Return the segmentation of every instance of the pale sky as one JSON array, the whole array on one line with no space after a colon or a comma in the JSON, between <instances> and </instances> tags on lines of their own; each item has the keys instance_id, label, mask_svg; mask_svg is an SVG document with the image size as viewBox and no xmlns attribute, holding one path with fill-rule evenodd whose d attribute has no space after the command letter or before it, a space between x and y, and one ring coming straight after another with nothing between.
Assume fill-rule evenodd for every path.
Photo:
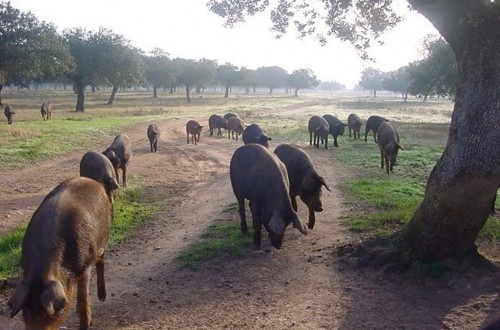
<instances>
[{"instance_id":1,"label":"pale sky","mask_svg":"<svg viewBox=\"0 0 500 330\"><path fill-rule=\"evenodd\" d=\"M12 6L23 11L31 11L39 20L53 23L61 33L63 29L80 27L95 31L100 27L107 28L129 40L131 44L147 52L156 47L169 52L172 58L178 57L197 60L203 58L217 60L220 65L226 62L253 69L263 66L280 66L290 73L297 69L310 68L321 81L334 80L351 88L359 82L361 71L370 66L386 71L394 70L414 60L421 58L420 52L423 38L429 34L438 34L434 27L421 15L406 9L406 1L395 0L407 19L382 37L385 45L373 47L369 54L376 59L375 63L365 62L359 58L351 45L332 38L326 46L322 46L313 39L297 40L293 30L282 39L276 39L270 29L269 17L266 13L253 17L231 29L223 27L223 19L210 12L206 6L206 0L144 0L131 2L122 0L87 0L83 1L59 0L10 0Z\"/></svg>"}]
</instances>

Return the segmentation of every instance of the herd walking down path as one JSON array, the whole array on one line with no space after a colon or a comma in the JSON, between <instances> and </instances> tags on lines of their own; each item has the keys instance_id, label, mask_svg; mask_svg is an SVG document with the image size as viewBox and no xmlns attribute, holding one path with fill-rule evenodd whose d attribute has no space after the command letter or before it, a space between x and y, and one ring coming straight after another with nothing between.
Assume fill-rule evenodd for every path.
<instances>
[{"instance_id":1,"label":"herd walking down path","mask_svg":"<svg viewBox=\"0 0 500 330\"><path fill-rule=\"evenodd\" d=\"M120 244L105 253L107 298L104 302L98 301L94 269L90 289L93 302L93 329L479 329L500 312L498 293L499 278L490 274L450 274L437 279L367 267L358 268L343 259L340 252L366 238L349 232L344 219L359 205L345 199L340 190L341 185L354 173L332 160L335 150L310 147L306 141L301 145L311 158L320 175L324 177L331 191L323 190L323 212L316 214L315 228L304 235L290 225L286 232L281 250L274 249L264 233L260 250L247 250L242 258L230 258L223 263L211 264L198 270L181 268L177 257L181 251L197 240L207 227L215 223L239 222L238 212L231 206L236 203L229 176L229 163L234 151L244 143L223 137L209 136L207 126L198 145L186 143L185 120L156 121L161 131L157 153L152 153L146 132L149 123L130 126L121 131L129 136L134 151L128 169L128 187L138 184L145 186L164 207L162 211ZM0 170L0 235L29 218L47 193L66 178L78 175L78 166L85 149L63 157L18 170ZM8 285L0 295L0 329L24 329L20 315L10 319L7 303L12 287ZM73 309L64 327L70 329L78 328L78 318ZM307 223L309 209L298 199L299 216L303 223ZM273 140L269 142L271 151L282 142ZM101 145L92 150L103 151L108 145Z\"/></svg>"}]
</instances>

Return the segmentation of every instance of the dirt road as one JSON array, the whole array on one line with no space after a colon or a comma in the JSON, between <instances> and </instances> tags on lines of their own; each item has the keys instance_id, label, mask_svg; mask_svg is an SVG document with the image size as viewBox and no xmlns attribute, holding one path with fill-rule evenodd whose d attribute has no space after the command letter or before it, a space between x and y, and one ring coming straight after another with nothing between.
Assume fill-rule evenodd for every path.
<instances>
[{"instance_id":1,"label":"dirt road","mask_svg":"<svg viewBox=\"0 0 500 330\"><path fill-rule=\"evenodd\" d=\"M500 312L497 290L498 279L491 275L473 278L469 275L453 275L438 279L413 277L407 274L394 274L372 269L355 269L337 260L337 247L362 239L346 231L342 218L355 206L344 201L337 186L351 174L328 159L335 150L314 149L304 146L333 191L324 191L324 211L317 215L316 227L305 236L292 228L287 229L282 250L274 250L264 238L261 251L248 251L243 258L195 271L180 268L175 256L198 238L204 229L216 222L237 221L237 214L224 211L234 200L228 173L229 162L233 152L242 143L222 138L209 137L205 131L198 146L186 144L184 120L159 122L162 134L157 155L150 153L145 134L147 123L127 128L123 132L130 136L134 148L129 172L143 185L151 187L160 202L167 204L166 210L122 244L107 253L106 273L108 298L104 303L96 300L95 282L92 287L94 323L93 329L395 329L476 329ZM46 162L35 167L13 172L0 171L0 205L5 221L0 229L5 231L32 213L46 193L63 179L78 173L78 163L82 152L77 152L63 159ZM9 291L1 297L0 329L22 329L21 315L9 320L6 302ZM306 207L299 201L299 215L304 222L307 218ZM68 329L78 328L74 313L66 323Z\"/></svg>"}]
</instances>

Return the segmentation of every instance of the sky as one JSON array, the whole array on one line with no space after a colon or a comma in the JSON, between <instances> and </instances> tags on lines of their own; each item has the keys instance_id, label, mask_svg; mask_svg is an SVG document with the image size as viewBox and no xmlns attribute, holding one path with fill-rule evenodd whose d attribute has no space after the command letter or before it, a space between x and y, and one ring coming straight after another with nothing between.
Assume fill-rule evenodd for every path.
<instances>
[{"instance_id":1,"label":"sky","mask_svg":"<svg viewBox=\"0 0 500 330\"><path fill-rule=\"evenodd\" d=\"M298 40L293 30L283 38L277 40L270 28L269 16L265 13L250 18L231 29L223 26L223 19L209 11L206 5L207 0L143 0L131 2L122 0L88 0L82 1L60 0L9 0L12 6L22 11L30 11L41 21L53 23L60 33L65 29L78 27L96 31L101 27L107 28L129 40L131 44L147 53L154 48L160 48L168 52L172 58L178 57L197 60L204 58L215 60L220 64L228 62L239 67L243 66L250 69L256 69L262 66L279 66L291 73L297 69L310 68L321 81L336 81L352 89L359 81L362 70L368 67L374 67L383 71L390 71L406 65L410 62L421 58L422 42L427 34L438 34L434 27L421 15L408 9L404 0L393 0L406 19L392 30L386 32L382 39L385 45L372 47L369 54L376 62L367 62L360 59L351 44L331 38L326 46L321 46L316 40L308 39Z\"/></svg>"}]
</instances>

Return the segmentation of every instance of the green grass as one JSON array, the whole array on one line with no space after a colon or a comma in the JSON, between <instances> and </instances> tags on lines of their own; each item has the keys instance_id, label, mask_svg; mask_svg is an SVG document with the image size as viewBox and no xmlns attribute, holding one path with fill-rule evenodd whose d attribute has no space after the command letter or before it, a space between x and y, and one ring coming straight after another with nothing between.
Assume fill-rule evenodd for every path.
<instances>
[{"instance_id":1,"label":"green grass","mask_svg":"<svg viewBox=\"0 0 500 330\"><path fill-rule=\"evenodd\" d=\"M203 265L208 263L215 264L219 264L231 258L244 256L244 251L252 246L252 233L250 229L248 236L243 236L240 229L239 221L235 221L227 224L219 224L211 225L201 237L200 240L191 245L180 254L178 258L182 266L193 270L197 270Z\"/></svg>"},{"instance_id":2,"label":"green grass","mask_svg":"<svg viewBox=\"0 0 500 330\"><path fill-rule=\"evenodd\" d=\"M12 277L20 275L21 271L20 267L22 239L26 230L27 224L24 224L12 230L7 234L0 237L0 278Z\"/></svg>"}]
</instances>

